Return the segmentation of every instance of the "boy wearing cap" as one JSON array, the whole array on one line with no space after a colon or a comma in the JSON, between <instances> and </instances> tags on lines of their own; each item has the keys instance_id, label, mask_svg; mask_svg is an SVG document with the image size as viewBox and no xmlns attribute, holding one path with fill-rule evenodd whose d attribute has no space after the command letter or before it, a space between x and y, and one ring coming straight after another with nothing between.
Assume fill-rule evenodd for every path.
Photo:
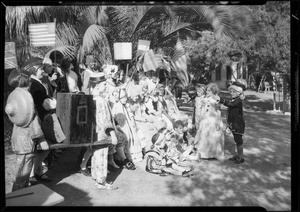
<instances>
[{"instance_id":1,"label":"boy wearing cap","mask_svg":"<svg viewBox=\"0 0 300 212\"><path fill-rule=\"evenodd\" d=\"M243 141L242 136L244 133L245 127L245 123L243 115L243 105L242 100L244 100L245 96L242 87L232 84L228 89L232 97L231 101L226 100L217 96L213 96L213 98L221 103L228 107L227 112L227 121L229 129L232 131L237 150L237 155L236 155L228 160L233 160L236 164L240 164L244 162L243 149L243 145L242 147Z\"/></svg>"}]
</instances>

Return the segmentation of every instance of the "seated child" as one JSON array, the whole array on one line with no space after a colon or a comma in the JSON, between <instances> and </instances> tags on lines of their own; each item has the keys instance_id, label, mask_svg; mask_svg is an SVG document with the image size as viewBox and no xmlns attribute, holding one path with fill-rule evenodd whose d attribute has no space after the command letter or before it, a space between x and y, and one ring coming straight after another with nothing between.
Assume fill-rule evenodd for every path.
<instances>
[{"instance_id":1,"label":"seated child","mask_svg":"<svg viewBox=\"0 0 300 212\"><path fill-rule=\"evenodd\" d=\"M187 130L187 128L183 122L184 121L178 120L174 122L174 131L171 132L171 142L175 144L176 149L182 154L180 157L180 161L189 160L193 161L198 160L199 160L199 157L194 145L194 139L189 133Z\"/></svg>"},{"instance_id":2,"label":"seated child","mask_svg":"<svg viewBox=\"0 0 300 212\"><path fill-rule=\"evenodd\" d=\"M170 140L169 134L166 132L168 132L165 127L161 129L152 138L152 142L153 144L149 150L145 152L146 160L146 171L151 173L160 174L160 176L166 176L170 174L184 176L182 177L187 177L192 175L192 168L188 167L179 166L176 161L176 150L173 158L171 154L174 154L170 151L168 151L168 147L165 142L166 138Z\"/></svg>"}]
</instances>

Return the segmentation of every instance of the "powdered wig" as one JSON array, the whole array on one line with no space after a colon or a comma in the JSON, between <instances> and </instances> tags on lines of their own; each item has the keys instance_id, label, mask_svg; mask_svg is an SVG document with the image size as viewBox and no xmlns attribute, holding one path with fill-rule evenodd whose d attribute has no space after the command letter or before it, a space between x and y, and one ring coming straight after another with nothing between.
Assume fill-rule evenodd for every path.
<instances>
[{"instance_id":1,"label":"powdered wig","mask_svg":"<svg viewBox=\"0 0 300 212\"><path fill-rule=\"evenodd\" d=\"M232 86L229 86L228 90L230 91L233 90L235 91L239 94L239 98L242 100L246 99L245 98L244 91L243 93L243 88L239 86L235 85L230 85Z\"/></svg>"},{"instance_id":2,"label":"powdered wig","mask_svg":"<svg viewBox=\"0 0 300 212\"><path fill-rule=\"evenodd\" d=\"M220 92L220 90L217 84L215 83L209 83L206 87L205 91L207 91L209 88L213 94L216 95Z\"/></svg>"},{"instance_id":3,"label":"powdered wig","mask_svg":"<svg viewBox=\"0 0 300 212\"><path fill-rule=\"evenodd\" d=\"M118 66L114 65L108 65L106 64L102 66L102 68L106 78L108 79L109 78L115 78L116 74L118 71Z\"/></svg>"}]
</instances>

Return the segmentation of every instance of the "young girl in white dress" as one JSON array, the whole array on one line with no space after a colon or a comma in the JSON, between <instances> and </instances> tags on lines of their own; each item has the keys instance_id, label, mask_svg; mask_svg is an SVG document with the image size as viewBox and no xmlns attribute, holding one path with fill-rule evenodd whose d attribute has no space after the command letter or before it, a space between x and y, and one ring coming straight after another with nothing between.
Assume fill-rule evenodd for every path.
<instances>
[{"instance_id":1,"label":"young girl in white dress","mask_svg":"<svg viewBox=\"0 0 300 212\"><path fill-rule=\"evenodd\" d=\"M206 92L205 103L200 111L202 119L200 123L199 128L195 137L195 141L198 153L200 153L201 159L208 159L215 158L220 160L224 160L224 137L223 124L221 116L221 112L217 101L211 98L211 94L216 95L220 92L218 87L216 83L211 83L206 86Z\"/></svg>"}]
</instances>

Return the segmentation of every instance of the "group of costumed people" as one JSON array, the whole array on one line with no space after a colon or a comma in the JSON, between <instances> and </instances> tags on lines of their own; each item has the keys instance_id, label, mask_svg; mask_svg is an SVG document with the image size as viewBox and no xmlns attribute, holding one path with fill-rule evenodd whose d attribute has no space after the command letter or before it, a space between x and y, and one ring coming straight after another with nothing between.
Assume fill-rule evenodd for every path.
<instances>
[{"instance_id":1,"label":"group of costumed people","mask_svg":"<svg viewBox=\"0 0 300 212\"><path fill-rule=\"evenodd\" d=\"M167 81L161 82L155 70L145 72L136 70L129 76L124 77L124 71L115 65L103 65L100 71L95 69L95 61L87 58L86 65L81 75L82 86L79 90L78 81L78 76L70 73L72 65L64 60L57 64L49 58L43 59L32 59L20 69L13 72L9 78L9 84L17 88L10 95L5 111L14 124L13 134L11 140L12 146L17 155L16 174L13 191L28 186L29 178L33 176L40 180L47 180L48 178L41 170L41 163L49 153L50 139L46 123L50 116L55 123L53 115L56 111L56 92L69 92L81 94L92 95L95 103L95 121L96 137L98 141L105 139L111 140L108 150L94 146L88 147L80 159L80 169L83 174L91 177L96 181L99 188L108 189L117 189L112 184L106 181L107 169L109 165L117 169L123 167L132 170L136 170L136 164L145 159L146 163L145 170L148 172L165 176L172 174L187 177L193 175L193 163L206 159L214 158L221 160L225 160L224 145L224 129L229 128L233 134L237 147L237 155L229 159L238 164L244 162L243 156L242 137L245 126L243 117L242 102L244 96L243 89L237 85L231 85L229 89L233 99L229 101L218 96L219 88L214 82L207 85L196 84L197 95L195 99L194 115L189 117L179 110L175 98ZM12 100L14 92L19 90L23 92L33 108L28 116L22 118L27 122L20 123L16 108L17 103ZM220 103L228 107L227 124L223 124L220 108ZM55 127L56 142L62 142L65 138L61 128ZM38 133L33 133L38 127L36 123L40 123L42 130ZM53 67L60 73L53 77ZM89 171L87 164L91 158L91 171ZM41 151L36 151L38 146ZM41 80L46 76L47 80Z\"/></svg>"}]
</instances>

